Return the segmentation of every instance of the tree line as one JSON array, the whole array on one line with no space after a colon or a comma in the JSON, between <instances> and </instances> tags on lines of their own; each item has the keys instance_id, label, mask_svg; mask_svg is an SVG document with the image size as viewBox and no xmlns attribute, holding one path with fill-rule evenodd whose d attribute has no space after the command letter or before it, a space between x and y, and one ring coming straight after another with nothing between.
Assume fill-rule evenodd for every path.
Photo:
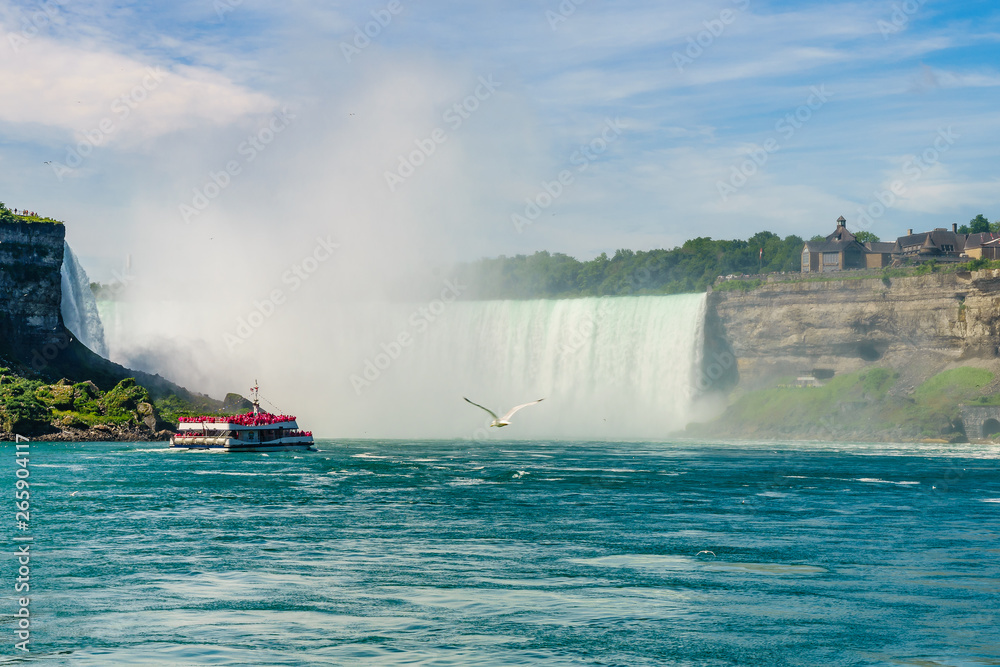
<instances>
[{"instance_id":1,"label":"tree line","mask_svg":"<svg viewBox=\"0 0 1000 667\"><path fill-rule=\"evenodd\" d=\"M771 232L761 231L746 240L714 240L706 236L688 240L680 247L647 251L617 250L610 259L605 252L590 261L580 261L565 254L540 251L530 255L502 256L459 265L455 275L469 286L462 297L472 299L515 299L668 294L703 291L720 276L800 271L803 239L795 234L783 238Z\"/></svg>"},{"instance_id":2,"label":"tree line","mask_svg":"<svg viewBox=\"0 0 1000 667\"><path fill-rule=\"evenodd\" d=\"M590 261L581 261L564 254L540 251L530 255L502 256L461 264L456 269L456 276L469 287L463 292L462 299L500 299L563 298L591 296L670 294L703 291L721 276L790 272L800 272L804 240L795 234L783 238L769 231L760 231L746 240L714 240L709 237L700 237L689 240L679 247L646 251L618 250L609 258L605 252ZM959 226L958 233L1000 232L1000 219L992 223L980 213L967 224ZM855 235L859 242L876 242L880 239L873 232L861 231ZM823 241L827 237L817 234L810 241Z\"/></svg>"},{"instance_id":3,"label":"tree line","mask_svg":"<svg viewBox=\"0 0 1000 667\"><path fill-rule=\"evenodd\" d=\"M972 219L968 225L959 225L958 232L964 234L985 233L987 232L1000 233L1000 219L991 223L983 214L979 214Z\"/></svg>"}]
</instances>

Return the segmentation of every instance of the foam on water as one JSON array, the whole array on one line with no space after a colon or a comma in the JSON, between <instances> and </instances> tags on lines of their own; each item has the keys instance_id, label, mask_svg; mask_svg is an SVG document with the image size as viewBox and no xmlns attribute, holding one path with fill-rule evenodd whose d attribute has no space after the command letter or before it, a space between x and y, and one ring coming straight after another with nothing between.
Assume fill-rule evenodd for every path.
<instances>
[{"instance_id":1,"label":"foam on water","mask_svg":"<svg viewBox=\"0 0 1000 667\"><path fill-rule=\"evenodd\" d=\"M947 654L950 664L991 664L998 643L996 581L1000 579L994 505L1000 501L998 460L925 453L921 446L887 455L855 444L850 452L786 446L694 445L690 443L532 442L529 452L515 443L318 441L319 453L275 454L269 458L196 451L183 456L153 456L156 445L32 443L33 575L33 658L50 665L351 664L394 665L661 664L925 664ZM0 561L10 582L17 563ZM918 487L877 481L921 481ZM11 458L13 445L4 444L0 454Z\"/></svg>"},{"instance_id":2,"label":"foam on water","mask_svg":"<svg viewBox=\"0 0 1000 667\"><path fill-rule=\"evenodd\" d=\"M854 481L869 483L892 484L903 486L908 486L919 485L920 481L897 481L869 478L858 478Z\"/></svg>"}]
</instances>

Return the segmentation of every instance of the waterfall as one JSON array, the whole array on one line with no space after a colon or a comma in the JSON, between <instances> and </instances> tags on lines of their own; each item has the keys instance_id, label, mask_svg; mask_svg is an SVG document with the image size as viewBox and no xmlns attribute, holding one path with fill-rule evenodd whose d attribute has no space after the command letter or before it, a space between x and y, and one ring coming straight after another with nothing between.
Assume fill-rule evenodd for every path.
<instances>
[{"instance_id":1,"label":"waterfall","mask_svg":"<svg viewBox=\"0 0 1000 667\"><path fill-rule=\"evenodd\" d=\"M68 244L64 244L64 256L61 271L61 311L64 324L76 337L83 344L92 351L104 357L108 356L103 327L95 299L91 290L88 276L80 264Z\"/></svg>"},{"instance_id":2,"label":"waterfall","mask_svg":"<svg viewBox=\"0 0 1000 667\"><path fill-rule=\"evenodd\" d=\"M369 349L362 364L355 362L349 378L362 414L369 403L377 405L384 414L369 414L369 433L387 431L400 437L416 433L447 437L658 438L683 428L693 417L703 346L704 294L686 295L450 303L437 317L433 307L411 308L405 323L398 312L392 325L368 333ZM543 397L547 401L517 414L511 427L484 429L489 417L461 401L463 395L501 414L514 405ZM400 345L400 332L408 334L413 343ZM466 430L456 433L451 427L458 419Z\"/></svg>"},{"instance_id":3,"label":"waterfall","mask_svg":"<svg viewBox=\"0 0 1000 667\"><path fill-rule=\"evenodd\" d=\"M273 317L248 316L241 301L228 313L217 295L183 302L135 300L104 304L114 361L159 374L195 390L222 397L227 391L242 391L258 378L263 396L299 416L306 427L325 437L450 438L659 439L686 427L703 405L696 387L705 385L701 372L705 294L477 302L437 299L421 303L345 303L293 298L273 310ZM461 400L464 396L501 414L514 405L544 397L545 402L520 411L506 428L487 428L489 416Z\"/></svg>"}]
</instances>

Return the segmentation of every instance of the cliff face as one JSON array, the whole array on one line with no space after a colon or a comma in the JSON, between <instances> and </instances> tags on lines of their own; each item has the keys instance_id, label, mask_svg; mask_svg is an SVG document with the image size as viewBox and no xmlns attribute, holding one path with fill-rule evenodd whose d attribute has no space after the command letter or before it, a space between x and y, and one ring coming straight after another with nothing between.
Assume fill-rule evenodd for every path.
<instances>
[{"instance_id":1,"label":"cliff face","mask_svg":"<svg viewBox=\"0 0 1000 667\"><path fill-rule=\"evenodd\" d=\"M990 367L1000 366L1000 270L989 270L970 273L940 274L902 278L810 282L770 283L750 292L720 291L709 293L706 326L706 344L708 354L733 354L741 386L752 389L780 377L799 375L804 371L825 370L841 374L877 364L913 373L936 371L958 363Z\"/></svg>"},{"instance_id":2,"label":"cliff face","mask_svg":"<svg viewBox=\"0 0 1000 667\"><path fill-rule=\"evenodd\" d=\"M215 410L222 404L205 396L194 394L156 375L131 370L100 357L82 344L64 326L61 313L61 269L64 257L64 225L45 222L0 222L0 369L0 384L4 383L4 374L54 382L66 378L74 382L91 382L102 391L109 391L125 378L134 378L155 398L175 396L187 402Z\"/></svg>"},{"instance_id":3,"label":"cliff face","mask_svg":"<svg viewBox=\"0 0 1000 667\"><path fill-rule=\"evenodd\" d=\"M64 238L65 230L62 224L12 222L0 224L0 344L9 348L26 348L44 346L61 340L63 329L60 311L61 285L60 269L63 261Z\"/></svg>"}]
</instances>

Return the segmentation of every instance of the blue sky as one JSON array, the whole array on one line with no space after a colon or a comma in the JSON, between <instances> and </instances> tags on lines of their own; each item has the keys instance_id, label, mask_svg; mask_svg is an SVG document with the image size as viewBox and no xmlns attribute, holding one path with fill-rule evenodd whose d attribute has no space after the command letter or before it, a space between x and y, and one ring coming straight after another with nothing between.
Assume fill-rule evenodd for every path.
<instances>
[{"instance_id":1,"label":"blue sky","mask_svg":"<svg viewBox=\"0 0 1000 667\"><path fill-rule=\"evenodd\" d=\"M0 6L0 70L6 85L0 106L0 198L12 207L25 207L67 221L67 236L93 277L108 281L127 254L138 267L161 272L189 253L227 253L237 269L295 260L318 234L333 234L360 268L381 262L408 267L545 249L587 258L619 248L673 247L692 237L745 238L762 229L805 237L830 232L838 216L887 240L906 231L967 222L979 212L998 219L1000 14L992 2L777 2L738 0L693 3L565 1L456 3L191 1L172 3L76 2L7 2ZM191 268L192 290L215 277Z\"/></svg>"}]
</instances>

